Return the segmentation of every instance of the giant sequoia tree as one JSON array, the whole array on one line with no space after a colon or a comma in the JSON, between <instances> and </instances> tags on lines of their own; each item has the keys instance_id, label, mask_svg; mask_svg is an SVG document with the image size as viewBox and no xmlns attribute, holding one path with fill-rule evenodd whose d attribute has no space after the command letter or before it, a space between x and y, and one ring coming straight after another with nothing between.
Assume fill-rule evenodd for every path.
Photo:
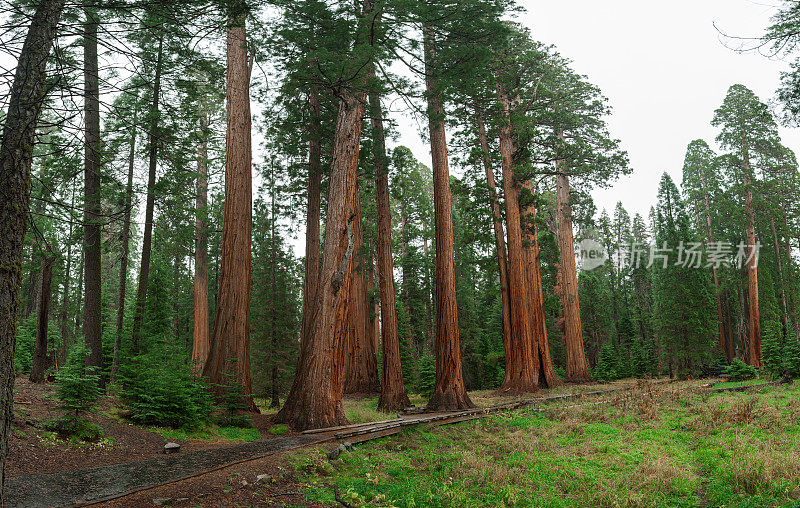
<instances>
[{"instance_id":1,"label":"giant sequoia tree","mask_svg":"<svg viewBox=\"0 0 800 508\"><path fill-rule=\"evenodd\" d=\"M339 425L346 422L342 402L346 350L342 328L348 326L347 305L353 276L355 201L359 150L366 99L366 69L373 56L374 35L372 28L379 19L379 13L374 12L372 3L368 0L358 6L356 16L358 20L349 61L344 62L347 71L355 72L351 80L340 84L336 91L340 99L339 110L333 144L332 160L329 181L326 231L316 292L309 314L304 320L304 327L295 379L283 408L276 416L276 421L286 422L296 429L305 429Z\"/></svg>"},{"instance_id":2,"label":"giant sequoia tree","mask_svg":"<svg viewBox=\"0 0 800 508\"><path fill-rule=\"evenodd\" d=\"M209 352L202 374L209 378L215 391L238 389L245 401L244 407L257 411L252 398L250 347L251 250L252 236L251 122L249 89L250 73L245 22L244 3L238 3L233 6L228 18L227 41L227 127L225 173L225 198L223 224L222 255L219 285L219 292L214 321L214 327L209 340ZM231 382L235 383L235 388L230 387Z\"/></svg>"},{"instance_id":3,"label":"giant sequoia tree","mask_svg":"<svg viewBox=\"0 0 800 508\"><path fill-rule=\"evenodd\" d=\"M722 147L731 151L728 169L739 186L739 190L744 199L743 205L746 221L743 241L746 252L748 319L747 337L748 341L748 362L754 366L762 366L761 329L759 302L758 265L756 226L756 211L753 203L756 180L756 170L762 169L775 154L780 143L777 131L777 126L767 106L758 99L753 92L742 85L737 84L730 87L723 103L715 112L712 125L721 128L717 140Z\"/></svg>"},{"instance_id":4,"label":"giant sequoia tree","mask_svg":"<svg viewBox=\"0 0 800 508\"><path fill-rule=\"evenodd\" d=\"M558 290L562 311L562 326L566 348L566 380L571 381L585 381L590 379L585 357L580 312L573 231L573 217L570 179L577 179L581 184L607 185L621 174L630 173L626 154L618 148L619 141L610 137L604 120L610 111L607 102L598 89L570 70L566 63L555 60L560 69L553 76L550 85L555 92L547 115L542 123L552 128L552 132L543 143L550 149L555 166L553 170L556 182L556 218L560 256L559 261Z\"/></svg>"},{"instance_id":5,"label":"giant sequoia tree","mask_svg":"<svg viewBox=\"0 0 800 508\"><path fill-rule=\"evenodd\" d=\"M394 272L392 248L390 198L388 173L389 169L389 161L386 153L383 110L378 91L373 89L369 94L369 105L373 142L373 151L372 155L375 174L376 211L377 219L377 275L379 279L380 299L382 351L382 374L381 393L378 404L379 409L389 412L399 410L410 405L403 380L403 368L401 364L399 335L395 297Z\"/></svg>"},{"instance_id":6,"label":"giant sequoia tree","mask_svg":"<svg viewBox=\"0 0 800 508\"><path fill-rule=\"evenodd\" d=\"M434 199L436 270L436 385L427 407L434 409L465 409L473 406L464 386L462 371L456 299L452 214L452 205L449 184L450 177L444 121L445 113L437 76L439 65L434 30L429 26L423 27L429 126L434 188Z\"/></svg>"}]
</instances>

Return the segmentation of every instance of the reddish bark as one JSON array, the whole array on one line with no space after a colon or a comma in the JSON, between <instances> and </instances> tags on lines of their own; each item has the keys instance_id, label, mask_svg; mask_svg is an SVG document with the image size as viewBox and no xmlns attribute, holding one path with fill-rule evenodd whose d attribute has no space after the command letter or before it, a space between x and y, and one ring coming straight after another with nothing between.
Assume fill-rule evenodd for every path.
<instances>
[{"instance_id":1,"label":"reddish bark","mask_svg":"<svg viewBox=\"0 0 800 508\"><path fill-rule=\"evenodd\" d=\"M345 331L349 334L348 342L349 346L344 389L344 393L374 394L380 392L380 383L378 378L377 369L376 351L369 327L369 318L368 299L366 283L366 258L364 250L363 231L363 221L360 196L356 188L354 203L353 234L354 240L353 263L353 278L350 288L348 307L349 320Z\"/></svg>"},{"instance_id":2,"label":"reddish bark","mask_svg":"<svg viewBox=\"0 0 800 508\"><path fill-rule=\"evenodd\" d=\"M309 134L309 160L307 198L305 267L303 302L303 312L301 338L307 336L308 322L319 282L320 256L321 176L322 172L321 161L321 109L319 95L316 88L312 87L308 97L310 113ZM305 347L305 343L301 341L301 351Z\"/></svg>"},{"instance_id":3,"label":"reddish bark","mask_svg":"<svg viewBox=\"0 0 800 508\"><path fill-rule=\"evenodd\" d=\"M504 122L500 129L500 149L503 178L504 199L506 216L508 251L508 279L510 306L511 338L509 358L511 362L506 364L506 379L499 391L516 393L531 392L538 389L538 365L533 354L529 314L528 296L522 246L522 234L518 194L514 172L515 168L513 158L513 144L510 120L510 102L501 90L498 97L503 108Z\"/></svg>"},{"instance_id":4,"label":"reddish bark","mask_svg":"<svg viewBox=\"0 0 800 508\"><path fill-rule=\"evenodd\" d=\"M198 146L196 194L195 245L194 313L193 326L192 359L198 369L202 369L208 357L209 347L209 330L208 275L208 236L206 220L207 212L208 166L206 131L208 122L203 112L201 123L202 138Z\"/></svg>"},{"instance_id":5,"label":"reddish bark","mask_svg":"<svg viewBox=\"0 0 800 508\"><path fill-rule=\"evenodd\" d=\"M302 344L294 381L284 406L274 419L278 422L284 422L298 430L342 425L346 423L342 402L344 366L346 348L340 328L349 322L346 312L352 274L354 240L353 235L353 216L361 131L363 119L365 94L345 91L342 95L336 127L329 184L326 233L322 252L319 282L307 321L307 328L301 340Z\"/></svg>"},{"instance_id":6,"label":"reddish bark","mask_svg":"<svg viewBox=\"0 0 800 508\"><path fill-rule=\"evenodd\" d=\"M434 35L427 25L424 29L424 45L429 127L432 161L434 196L435 248L436 270L436 381L433 394L428 403L429 409L464 409L474 407L466 391L463 380L456 300L455 265L449 166L444 122L445 114L437 80L434 75L436 57Z\"/></svg>"},{"instance_id":7,"label":"reddish bark","mask_svg":"<svg viewBox=\"0 0 800 508\"><path fill-rule=\"evenodd\" d=\"M503 341L506 365L510 365L512 361L511 357L512 329L510 318L510 300L508 283L507 256L500 207L496 189L495 179L489 154L489 148L486 130L482 117L476 113L476 120L482 154L482 159L486 177L492 215L493 230L495 237L502 305ZM506 369L503 385L507 384L510 380L509 376L510 370Z\"/></svg>"},{"instance_id":8,"label":"reddish bark","mask_svg":"<svg viewBox=\"0 0 800 508\"><path fill-rule=\"evenodd\" d=\"M544 310L544 296L541 275L541 260L539 254L538 234L535 221L536 217L536 207L529 201L522 210L526 225L523 229L523 249L525 269L529 320L531 333L532 349L534 356L534 364L538 369L538 378L539 384L551 388L564 384L554 370L550 353ZM523 186L529 193L533 192L532 180L528 179L523 182Z\"/></svg>"},{"instance_id":9,"label":"reddish bark","mask_svg":"<svg viewBox=\"0 0 800 508\"><path fill-rule=\"evenodd\" d=\"M380 299L382 350L382 376L381 393L378 405L379 409L387 412L400 410L411 405L404 386L400 352L399 336L395 297L391 231L391 218L388 173L388 162L386 154L382 107L377 92L372 91L369 95L371 124L373 135L373 154L375 175L377 229L377 273L380 289Z\"/></svg>"},{"instance_id":10,"label":"reddish bark","mask_svg":"<svg viewBox=\"0 0 800 508\"><path fill-rule=\"evenodd\" d=\"M346 423L342 402L346 348L340 329L347 324L347 306L352 278L354 241L353 226L360 144L366 97L364 75L356 71L353 83L339 90L340 104L335 131L328 191L328 201L326 231L316 292L307 319L307 326L301 338L301 348L294 381L284 406L275 417L275 421L287 423L297 430L334 426ZM369 34L368 27L377 22L377 14L373 17L371 0L363 0L354 46L360 48L372 43L363 39Z\"/></svg>"},{"instance_id":11,"label":"reddish bark","mask_svg":"<svg viewBox=\"0 0 800 508\"><path fill-rule=\"evenodd\" d=\"M209 354L202 373L212 384L212 391L220 395L233 384L242 394L244 408L257 412L252 396L250 345L251 332L250 325L252 215L251 132L249 85L250 77L244 12L232 18L227 34L227 123L225 177L225 199L223 213L222 257L219 280L218 301L215 312L214 325L209 341Z\"/></svg>"},{"instance_id":12,"label":"reddish bark","mask_svg":"<svg viewBox=\"0 0 800 508\"><path fill-rule=\"evenodd\" d=\"M749 161L744 160L745 207L747 220L746 233L746 240L748 247L747 273L748 295L748 339L749 363L755 367L762 367L761 333L760 326L759 297L756 241L752 186Z\"/></svg>"},{"instance_id":13,"label":"reddish bark","mask_svg":"<svg viewBox=\"0 0 800 508\"><path fill-rule=\"evenodd\" d=\"M566 382L585 382L591 380L585 357L578 294L577 275L569 193L569 178L566 172L565 161L559 160L557 164L558 171L556 196L557 206L558 240L560 255L559 261L561 273L561 279L559 285L560 292L559 296L563 314L563 324L566 353Z\"/></svg>"}]
</instances>

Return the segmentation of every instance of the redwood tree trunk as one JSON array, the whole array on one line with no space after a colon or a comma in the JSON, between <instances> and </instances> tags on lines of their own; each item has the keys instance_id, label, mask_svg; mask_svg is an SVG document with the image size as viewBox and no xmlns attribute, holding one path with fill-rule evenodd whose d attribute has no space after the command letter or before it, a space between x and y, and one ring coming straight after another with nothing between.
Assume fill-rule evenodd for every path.
<instances>
[{"instance_id":1,"label":"redwood tree trunk","mask_svg":"<svg viewBox=\"0 0 800 508\"><path fill-rule=\"evenodd\" d=\"M424 45L429 127L432 160L434 195L435 248L436 270L436 329L435 333L436 371L436 381L433 394L428 403L429 409L464 409L474 407L466 391L463 380L456 299L453 227L449 169L444 121L445 114L438 83L434 73L437 66L434 36L429 27L424 27Z\"/></svg>"},{"instance_id":2,"label":"redwood tree trunk","mask_svg":"<svg viewBox=\"0 0 800 508\"><path fill-rule=\"evenodd\" d=\"M507 266L507 255L499 202L497 194L494 174L491 164L487 135L484 123L480 114L476 114L476 118L482 155L483 164L487 181L488 190L492 214L493 228L496 244L502 305L503 341L506 365L510 365L512 361L511 357L512 329L510 318L510 301ZM510 382L510 370L506 368L503 386Z\"/></svg>"},{"instance_id":3,"label":"redwood tree trunk","mask_svg":"<svg viewBox=\"0 0 800 508\"><path fill-rule=\"evenodd\" d=\"M278 422L285 422L297 430L343 425L347 422L342 403L344 364L346 351L342 343L344 335L336 332L347 322L345 315L352 276L354 240L353 235L353 219L360 141L364 110L365 93L345 90L342 94L335 132L329 187L326 231L318 285L307 321L307 327L301 340L302 345L293 383L284 406L274 419Z\"/></svg>"},{"instance_id":4,"label":"redwood tree trunk","mask_svg":"<svg viewBox=\"0 0 800 508\"><path fill-rule=\"evenodd\" d=\"M198 369L202 370L208 356L209 348L209 327L208 278L208 235L206 219L208 214L207 204L208 172L207 136L208 122L204 112L200 124L202 138L198 146L198 157L197 164L198 172L197 181L195 235L195 269L194 292L194 308L192 354L192 359Z\"/></svg>"},{"instance_id":5,"label":"redwood tree trunk","mask_svg":"<svg viewBox=\"0 0 800 508\"><path fill-rule=\"evenodd\" d=\"M538 365L538 378L540 385L544 384L551 388L564 384L554 370L550 353L544 310L544 296L541 275L541 260L539 256L539 248L536 224L536 209L532 202L527 202L523 210L523 214L526 218L523 230L523 248L526 282L526 287L528 291L528 313L534 359L534 365ZM528 179L523 182L524 187L531 195L533 191L532 181Z\"/></svg>"},{"instance_id":6,"label":"redwood tree trunk","mask_svg":"<svg viewBox=\"0 0 800 508\"><path fill-rule=\"evenodd\" d=\"M137 295L135 306L131 340L132 352L136 355L139 351L141 327L144 315L147 291L151 253L154 208L158 145L158 126L159 104L163 51L163 33L160 39L154 78L149 131L149 161L148 182L145 215L145 221Z\"/></svg>"},{"instance_id":7,"label":"redwood tree trunk","mask_svg":"<svg viewBox=\"0 0 800 508\"><path fill-rule=\"evenodd\" d=\"M363 73L355 72L354 82L337 91L340 101L334 138L328 192L327 224L317 287L303 333L295 378L284 406L274 419L279 422L285 422L297 430L340 425L347 422L343 409L342 400L346 351L340 328L346 325L347 302L352 278L354 241L353 232L359 152L366 96ZM363 0L354 47L360 49L373 42L365 40L368 27L378 22L373 16L372 1ZM360 62L353 62L357 69L364 69Z\"/></svg>"},{"instance_id":8,"label":"redwood tree trunk","mask_svg":"<svg viewBox=\"0 0 800 508\"><path fill-rule=\"evenodd\" d=\"M363 229L363 220L361 208L360 196L356 188L354 200L353 234L354 238L353 269L353 279L350 289L350 300L348 304L350 320L346 330L349 335L349 344L344 393L372 394L380 392L380 384L378 379L376 353L369 327L369 315L366 281L366 257L364 252Z\"/></svg>"},{"instance_id":9,"label":"redwood tree trunk","mask_svg":"<svg viewBox=\"0 0 800 508\"><path fill-rule=\"evenodd\" d=\"M565 171L565 161L558 161L559 172L556 178L557 182L557 190L556 194L557 204L558 240L560 254L559 261L562 276L560 282L560 298L564 320L563 324L566 354L566 382L585 382L591 380L585 357L578 295L577 274L574 252L574 244L572 227L571 208L569 197L569 178Z\"/></svg>"},{"instance_id":10,"label":"redwood tree trunk","mask_svg":"<svg viewBox=\"0 0 800 508\"><path fill-rule=\"evenodd\" d=\"M316 88L312 87L308 97L310 112L309 135L309 157L307 203L305 270L304 283L302 328L301 337L307 337L308 322L319 282L320 256L321 177L322 173L321 160L321 109L319 95ZM301 351L305 347L305 343L301 341Z\"/></svg>"},{"instance_id":11,"label":"redwood tree trunk","mask_svg":"<svg viewBox=\"0 0 800 508\"><path fill-rule=\"evenodd\" d=\"M125 211L122 234L122 250L120 262L120 274L118 294L118 306L116 320L116 326L111 377L115 380L119 367L119 362L121 351L121 339L124 321L125 303L128 269L129 244L133 187L133 175L135 156L136 132L138 107L134 112L129 153L125 200Z\"/></svg>"},{"instance_id":12,"label":"redwood tree trunk","mask_svg":"<svg viewBox=\"0 0 800 508\"><path fill-rule=\"evenodd\" d=\"M100 153L100 123L99 108L98 33L99 20L95 11L87 8L85 14L83 41L84 45L84 90L85 130L84 175L85 179L84 194L84 279L83 331L86 345L89 354L86 359L86 367L96 367L98 375L102 369L101 300L101 253ZM103 380L101 376L100 381L102 386Z\"/></svg>"},{"instance_id":13,"label":"redwood tree trunk","mask_svg":"<svg viewBox=\"0 0 800 508\"><path fill-rule=\"evenodd\" d=\"M51 296L52 264L55 258L51 255L47 255L42 261L41 278L41 286L38 310L38 316L35 349L29 378L31 382L40 383L44 381L46 371L49 367L50 363L50 359L48 356L48 335L49 311Z\"/></svg>"},{"instance_id":14,"label":"redwood tree trunk","mask_svg":"<svg viewBox=\"0 0 800 508\"><path fill-rule=\"evenodd\" d=\"M5 309L0 314L0 429L0 507L5 504L4 490L5 462L8 452L8 436L11 425L14 377L13 361L16 342L16 322L20 307L19 297L22 254L30 202L30 174L36 127L45 93L46 66L55 36L56 29L64 4L64 0L43 0L38 4L20 54L10 93L0 141L0 202L0 309Z\"/></svg>"},{"instance_id":15,"label":"redwood tree trunk","mask_svg":"<svg viewBox=\"0 0 800 508\"><path fill-rule=\"evenodd\" d=\"M749 161L745 160L745 203L747 220L746 237L749 258L747 264L748 302L748 331L749 357L750 364L755 367L762 367L762 355L760 325L758 277L757 270L757 256L752 186Z\"/></svg>"},{"instance_id":16,"label":"redwood tree trunk","mask_svg":"<svg viewBox=\"0 0 800 508\"><path fill-rule=\"evenodd\" d=\"M392 251L390 202L388 172L388 160L386 154L382 107L378 93L372 90L369 97L371 124L373 136L373 153L375 176L377 231L377 274L380 291L381 332L382 344L382 376L381 393L378 405L379 409L387 412L400 410L411 405L405 389L400 354L400 348L395 296Z\"/></svg>"},{"instance_id":17,"label":"redwood tree trunk","mask_svg":"<svg viewBox=\"0 0 800 508\"><path fill-rule=\"evenodd\" d=\"M252 397L250 345L251 332L250 325L252 215L251 132L249 85L250 76L244 12L240 11L230 17L227 35L227 64L226 87L227 125L225 175L225 199L223 213L222 259L219 279L218 302L215 311L214 325L209 342L209 353L202 372L212 384L212 390L218 395L233 389L240 390L245 410L258 411ZM234 8L241 9L242 4L238 3Z\"/></svg>"},{"instance_id":18,"label":"redwood tree trunk","mask_svg":"<svg viewBox=\"0 0 800 508\"><path fill-rule=\"evenodd\" d=\"M506 364L507 378L499 390L504 392L521 393L538 390L538 366L534 359L532 347L527 289L523 255L521 222L517 188L514 170L512 135L510 121L510 104L508 98L500 91L499 99L503 108L504 120L500 130L500 149L503 178L504 199L506 215L508 250L508 276L510 303L511 341L510 364Z\"/></svg>"}]
</instances>

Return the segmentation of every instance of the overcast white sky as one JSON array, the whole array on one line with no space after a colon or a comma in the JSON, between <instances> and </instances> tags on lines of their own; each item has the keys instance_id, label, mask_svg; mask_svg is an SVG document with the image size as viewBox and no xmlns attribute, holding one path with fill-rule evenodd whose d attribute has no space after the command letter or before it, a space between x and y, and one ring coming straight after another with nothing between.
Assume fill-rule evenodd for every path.
<instances>
[{"instance_id":1,"label":"overcast white sky","mask_svg":"<svg viewBox=\"0 0 800 508\"><path fill-rule=\"evenodd\" d=\"M544 43L554 44L562 55L573 60L573 68L601 88L614 110L608 122L612 133L629 153L633 174L623 178L610 188L593 192L599 210L606 208L611 212L617 201L621 201L628 211L641 213L646 219L650 206L656 203L657 187L662 172L667 171L680 183L684 152L689 141L701 137L713 145L717 130L710 125L714 110L721 104L729 85L739 82L750 88L765 102L772 99L778 86L781 71L788 69L788 61L772 60L755 53L739 54L724 45L714 23L724 32L742 37L760 36L778 6L778 0L675 0L668 2L641 0L519 0L527 11L518 19L531 29L533 36ZM408 145L420 160L429 164L430 154L426 143L419 139L416 126L401 118L399 143ZM800 150L800 130L781 128L783 142L795 151ZM730 47L736 41L726 41Z\"/></svg>"}]
</instances>

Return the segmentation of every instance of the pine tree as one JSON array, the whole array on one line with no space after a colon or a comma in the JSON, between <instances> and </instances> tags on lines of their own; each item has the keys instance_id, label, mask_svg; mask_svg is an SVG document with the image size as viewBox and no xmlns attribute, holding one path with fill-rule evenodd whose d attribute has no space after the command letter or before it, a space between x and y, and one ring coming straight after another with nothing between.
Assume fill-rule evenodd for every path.
<instances>
[{"instance_id":1,"label":"pine tree","mask_svg":"<svg viewBox=\"0 0 800 508\"><path fill-rule=\"evenodd\" d=\"M39 3L28 30L11 87L7 111L4 119L0 141L0 178L3 182L0 215L0 262L4 268L0 269L0 306L8 310L0 316L0 348L2 360L0 364L0 380L2 387L0 398L0 505L4 505L5 464L8 451L8 437L11 425L14 377L13 353L15 348L17 319L19 308L20 266L30 200L30 176L34 139L45 93L45 73L56 30L64 4L64 0L48 0Z\"/></svg>"},{"instance_id":2,"label":"pine tree","mask_svg":"<svg viewBox=\"0 0 800 508\"><path fill-rule=\"evenodd\" d=\"M655 249L665 249L674 259L653 256L651 260L653 269L655 315L656 326L666 352L671 375L676 368L679 375L685 376L698 372L700 365L707 361L714 332L712 295L707 271L696 266L697 261L690 254L693 245L699 245L699 235L693 230L687 210L677 188L666 172L662 177L659 189L659 201L656 210L655 235Z\"/></svg>"},{"instance_id":3,"label":"pine tree","mask_svg":"<svg viewBox=\"0 0 800 508\"><path fill-rule=\"evenodd\" d=\"M704 233L704 239L706 247L715 243L711 204L714 194L718 192L717 186L721 177L714 152L710 148L704 140L694 140L688 145L683 168L683 189L687 196L688 203L695 209L698 225ZM733 355L732 343L726 335L723 318L719 276L717 267L712 265L714 285L717 303L718 335L719 346L729 362L732 361Z\"/></svg>"}]
</instances>

